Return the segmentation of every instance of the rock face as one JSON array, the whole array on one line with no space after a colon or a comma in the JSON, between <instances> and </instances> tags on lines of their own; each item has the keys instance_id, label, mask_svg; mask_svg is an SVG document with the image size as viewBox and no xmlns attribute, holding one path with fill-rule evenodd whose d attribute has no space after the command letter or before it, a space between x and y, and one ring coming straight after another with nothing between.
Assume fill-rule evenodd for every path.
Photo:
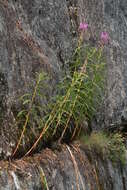
<instances>
[{"instance_id":1,"label":"rock face","mask_svg":"<svg viewBox=\"0 0 127 190\"><path fill-rule=\"evenodd\" d=\"M63 68L68 67L65 63L69 58L71 56L74 45L75 37L74 39L71 30L71 22L69 18L69 14L66 2L65 0L61 2L58 0L45 0L43 1L35 0L31 2L31 0L25 1L6 1L1 0L0 3L0 90L0 104L1 124L0 133L1 141L0 139L1 154L9 156L14 148L17 136L17 132L12 124L15 119L15 115L14 114L18 106L18 102L17 98L27 92L29 85L35 78L35 73L41 70L47 71L52 79L51 84L52 88L61 76ZM53 92L50 92L50 96L51 96Z\"/></svg>"},{"instance_id":2,"label":"rock face","mask_svg":"<svg viewBox=\"0 0 127 190\"><path fill-rule=\"evenodd\" d=\"M78 26L80 21L85 21L89 23L89 38L85 40L95 44L99 41L100 32L105 31L109 32L110 38L110 42L105 49L107 60L107 76L106 95L102 109L102 114L98 114L96 123L94 121L94 127L97 126L103 127L111 125L115 123L121 123L122 121L126 121L127 117L126 111L127 99L127 93L126 89L127 77L126 65L127 57L126 49L127 39L126 32L127 14L126 12L127 4L126 0L122 0L118 1L114 0L104 0L100 1L96 0L67 0L69 1L63 0L62 1L56 0L32 0L13 1L15 0L0 0L0 90L0 116L1 120L0 137L0 148L1 156L4 155L9 156L14 148L17 137L17 132L12 124L15 119L15 111L17 108L17 98L25 92L27 91L29 84L34 78L37 71L44 70L52 75L52 81L51 86L54 87L54 85L62 75L63 71L67 71L68 65L68 59L71 57L72 53L76 46L76 41L78 33ZM53 90L50 95L53 93Z\"/></svg>"},{"instance_id":3,"label":"rock face","mask_svg":"<svg viewBox=\"0 0 127 190\"><path fill-rule=\"evenodd\" d=\"M31 158L25 158L21 160L17 160L9 163L0 161L1 172L0 177L0 184L1 190L38 190L42 189L59 190L71 190L69 189L78 190L78 189L85 190L125 190L127 186L126 175L127 177L127 163L123 168L118 164L114 167L110 161L105 158L104 160L97 155L92 153L91 158L81 149L74 146L71 149L67 146L63 146L61 152L57 151L53 153L51 150L47 149L42 153Z\"/></svg>"},{"instance_id":4,"label":"rock face","mask_svg":"<svg viewBox=\"0 0 127 190\"><path fill-rule=\"evenodd\" d=\"M127 17L126 10L127 6L127 2L122 0L121 1L109 0L104 0L100 1L94 0L93 1L79 0L79 4L78 4L80 8L81 18L86 20L90 24L92 33L94 37L95 41L98 40L98 37L101 31L107 31L110 36L110 42L105 50L107 59L107 91L102 112L102 114L99 113L98 119L99 125L108 126L116 123L120 123L126 121L127 113L126 115L127 93L126 88L127 72L126 74L127 63L126 65L127 59L126 46L127 42L126 29L127 31L126 25Z\"/></svg>"},{"instance_id":5,"label":"rock face","mask_svg":"<svg viewBox=\"0 0 127 190\"><path fill-rule=\"evenodd\" d=\"M19 107L18 102L18 97L25 93L29 89L29 85L35 78L35 73L41 70L47 71L52 79L50 85L52 88L48 95L50 96L54 93L55 85L58 81L68 69L68 62L75 48L78 34L78 26L81 21L86 21L89 25L89 34L85 42L93 43L95 46L98 42L101 31L107 31L110 36L110 42L105 48L105 53L107 60L106 66L107 70L106 93L102 107L101 113L99 112L93 124L93 128L100 128L116 124L126 124L127 116L127 54L126 50L127 42L127 1L125 0L52 0L0 0L0 159L8 157L12 154L18 138L18 131L13 124L15 120L15 113ZM79 165L75 165L75 160L71 154L70 150L66 147L63 152L54 154L51 150L44 154L33 158L32 165L30 163L30 159L23 161L17 161L14 163L0 163L2 168L0 178L0 184L1 190L8 189L28 189L32 190L37 189L42 189L42 167L44 169L50 189L69 189L80 189L93 190L97 189L112 190L125 190L127 186L126 182L127 170L126 166L123 170L119 164L115 169L109 160L103 161L96 156L90 162L86 154L83 151L80 158L78 153L73 152L76 157L76 161ZM4 170L8 165L8 171ZM33 166L35 163L35 169ZM23 166L23 172L21 168Z\"/></svg>"}]
</instances>

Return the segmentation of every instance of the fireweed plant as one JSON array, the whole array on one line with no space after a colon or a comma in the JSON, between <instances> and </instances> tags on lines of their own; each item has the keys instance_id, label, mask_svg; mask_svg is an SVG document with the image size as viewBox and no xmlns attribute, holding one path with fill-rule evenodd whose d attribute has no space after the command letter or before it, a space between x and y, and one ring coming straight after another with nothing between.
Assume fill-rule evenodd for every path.
<instances>
[{"instance_id":1,"label":"fireweed plant","mask_svg":"<svg viewBox=\"0 0 127 190\"><path fill-rule=\"evenodd\" d=\"M85 33L88 32L88 23L80 23L79 29L80 33L77 47L75 51L71 62L72 64L70 67L70 75L65 77L60 83L58 93L52 103L50 101L50 107L48 112L46 112L44 119L40 118L37 125L40 131L39 135L32 146L25 155L28 155L32 150L36 148L39 143L43 141L46 137L48 142L48 139L55 139L59 141L59 142L63 141L67 136L71 140L79 134L83 121L85 120L89 122L95 113L95 112L99 105L100 105L104 88L104 68L105 62L103 54L103 49L105 44L107 44L109 40L109 36L107 32L102 32L100 38L98 47L92 47L88 45L84 47L83 43L84 41ZM34 104L35 97L38 96L38 90L40 87L41 81L44 81L45 77L42 76L45 74L39 74L33 93L28 103L28 108L24 115L25 115L25 119L22 132L16 147L14 151L13 156L14 156L18 149L20 145L26 130L31 119L32 114L32 110L35 105ZM19 115L22 116L22 110Z\"/></svg>"},{"instance_id":2,"label":"fireweed plant","mask_svg":"<svg viewBox=\"0 0 127 190\"><path fill-rule=\"evenodd\" d=\"M46 92L48 88L47 83L48 79L49 80L46 74L47 73L42 72L38 74L36 74L36 80L37 81L33 82L32 86L29 86L34 90L31 92L27 93L20 97L20 104L22 104L22 110L19 112L18 112L15 125L19 127L19 130L23 125L23 127L19 140L15 149L13 155L17 152L18 149L21 144L21 140L22 141L27 141L28 145L30 141L30 135L31 137L32 138L37 138L39 129L40 129L40 126L42 126L44 122L44 118L40 117L40 114L46 115L47 113L47 105L46 108L44 104L43 103L40 107L40 102L38 102L42 99L44 101L46 94L42 93L42 91L44 91ZM24 140L25 136L24 135L25 132L28 133L27 138L29 135L29 140L28 138L26 139ZM27 127L29 131L26 131ZM28 139L28 142L27 140Z\"/></svg>"}]
</instances>

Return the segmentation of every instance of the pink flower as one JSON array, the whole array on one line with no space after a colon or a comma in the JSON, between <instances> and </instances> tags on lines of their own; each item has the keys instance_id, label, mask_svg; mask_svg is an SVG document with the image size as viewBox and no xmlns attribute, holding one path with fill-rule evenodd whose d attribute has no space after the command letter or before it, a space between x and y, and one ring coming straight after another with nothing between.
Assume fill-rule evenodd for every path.
<instances>
[{"instance_id":1,"label":"pink flower","mask_svg":"<svg viewBox=\"0 0 127 190\"><path fill-rule=\"evenodd\" d=\"M102 32L100 37L101 41L105 44L109 42L109 34L106 32Z\"/></svg>"},{"instance_id":2,"label":"pink flower","mask_svg":"<svg viewBox=\"0 0 127 190\"><path fill-rule=\"evenodd\" d=\"M87 30L88 26L88 24L86 23L80 23L79 29L82 30Z\"/></svg>"}]
</instances>

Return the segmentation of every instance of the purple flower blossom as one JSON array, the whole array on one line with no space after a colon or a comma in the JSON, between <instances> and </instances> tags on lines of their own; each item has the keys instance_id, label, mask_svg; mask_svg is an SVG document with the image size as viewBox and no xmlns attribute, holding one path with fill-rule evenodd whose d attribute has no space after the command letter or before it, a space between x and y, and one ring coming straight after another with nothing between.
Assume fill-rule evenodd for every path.
<instances>
[{"instance_id":1,"label":"purple flower blossom","mask_svg":"<svg viewBox=\"0 0 127 190\"><path fill-rule=\"evenodd\" d=\"M100 38L103 43L106 44L109 42L109 34L106 32L102 32Z\"/></svg>"},{"instance_id":2,"label":"purple flower blossom","mask_svg":"<svg viewBox=\"0 0 127 190\"><path fill-rule=\"evenodd\" d=\"M86 23L80 23L79 29L82 30L87 30L88 26L88 24Z\"/></svg>"}]
</instances>

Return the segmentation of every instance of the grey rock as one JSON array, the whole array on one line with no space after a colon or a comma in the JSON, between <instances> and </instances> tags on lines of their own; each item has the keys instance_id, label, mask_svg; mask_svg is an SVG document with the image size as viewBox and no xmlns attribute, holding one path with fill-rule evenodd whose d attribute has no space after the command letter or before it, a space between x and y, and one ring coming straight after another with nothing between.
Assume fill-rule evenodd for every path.
<instances>
[{"instance_id":1,"label":"grey rock","mask_svg":"<svg viewBox=\"0 0 127 190\"><path fill-rule=\"evenodd\" d=\"M122 0L118 1L114 0L100 0L102 1L94 0L90 1L84 0L78 0L77 3L78 11L78 15L79 21L84 21L89 23L89 33L90 31L89 43L93 41L95 45L98 43L100 35L102 31L107 31L110 36L110 40L109 44L105 48L105 53L107 62L106 63L106 73L107 77L106 86L106 91L104 101L100 111L96 116L96 119L93 123L93 128L99 128L107 127L114 124L122 124L123 118L125 122L127 119L126 110L127 102L126 79L127 79L126 74L126 70L127 55L126 51L127 39L126 33L127 27L126 25L127 21L127 16L126 12L127 2Z\"/></svg>"},{"instance_id":2,"label":"grey rock","mask_svg":"<svg viewBox=\"0 0 127 190\"><path fill-rule=\"evenodd\" d=\"M75 39L72 34L71 27L71 22L69 18L69 14L67 5L65 0L61 1L57 0L48 0L39 1L41 0L15 1L0 1L0 90L0 116L1 120L0 135L0 147L2 148L1 157L5 155L6 156L11 154L16 144L18 132L18 129L14 127L15 115L15 111L19 108L18 102L18 98L22 95L29 90L29 85L35 78L35 73L43 70L49 74L52 79L50 83L51 89L48 94L52 96L55 90L55 85L62 76L65 71L67 71L68 66L66 63L71 56L73 50L75 46ZM10 143L14 145L10 147Z\"/></svg>"},{"instance_id":3,"label":"grey rock","mask_svg":"<svg viewBox=\"0 0 127 190\"><path fill-rule=\"evenodd\" d=\"M33 157L29 157L18 160L10 162L6 162L2 161L0 163L0 184L1 190L37 190L46 188L44 181L44 175L47 182L48 189L55 190L68 190L72 189L75 190L79 189L84 190L96 190L100 189L107 190L126 190L127 163L123 168L118 162L114 167L111 161L105 158L103 160L100 156L93 152L88 156L85 151L73 145L70 149L68 146L63 146L61 152L57 151L54 152L46 148L42 153L38 154Z\"/></svg>"},{"instance_id":4,"label":"grey rock","mask_svg":"<svg viewBox=\"0 0 127 190\"><path fill-rule=\"evenodd\" d=\"M18 131L13 126L15 115L14 111L18 106L18 97L27 92L29 83L34 80L35 72L39 71L42 69L49 73L52 77L50 96L52 95L55 88L55 85L68 69L68 62L76 46L76 42L78 34L78 26L81 21L85 21L89 23L89 37L86 41L97 45L101 31L107 31L110 36L110 43L105 48L105 53L107 60L106 66L107 72L106 92L104 102L100 112L97 113L96 119L93 123L93 128L101 128L112 125L115 123L122 123L122 120L127 120L126 108L127 104L127 67L126 69L127 55L126 49L127 43L127 37L126 33L127 27L127 4L126 0L100 0L102 1L94 0L67 0L58 1L60 0L32 0L13 1L1 0L0 3L0 90L0 116L1 120L0 137L0 141L1 155L10 155L15 146L15 142L17 141ZM13 147L9 145L13 143Z\"/></svg>"}]
</instances>

